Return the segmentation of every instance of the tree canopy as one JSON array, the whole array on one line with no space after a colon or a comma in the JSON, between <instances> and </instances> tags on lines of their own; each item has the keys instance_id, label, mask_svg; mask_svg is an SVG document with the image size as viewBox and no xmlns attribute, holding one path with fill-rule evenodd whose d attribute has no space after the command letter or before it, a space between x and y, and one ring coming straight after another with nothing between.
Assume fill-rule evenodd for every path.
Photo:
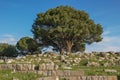
<instances>
[{"instance_id":1,"label":"tree canopy","mask_svg":"<svg viewBox=\"0 0 120 80\"><path fill-rule=\"evenodd\" d=\"M43 13L39 13L34 23L33 22L32 31L34 35L35 40L36 39L40 46L52 46L56 49L60 51L62 54L62 51L70 52L83 51L85 50L85 44L90 44L94 42L100 42L102 39L101 35L103 32L102 26L100 24L96 24L92 19L90 19L89 15L85 11L77 10L71 7L67 6L58 6L58 7L50 9L47 11Z\"/></svg>"},{"instance_id":2,"label":"tree canopy","mask_svg":"<svg viewBox=\"0 0 120 80\"><path fill-rule=\"evenodd\" d=\"M23 37L17 42L16 46L18 50L23 51L29 52L33 52L37 50L37 45L35 41L36 40L31 39L33 38L27 37Z\"/></svg>"},{"instance_id":3,"label":"tree canopy","mask_svg":"<svg viewBox=\"0 0 120 80\"><path fill-rule=\"evenodd\" d=\"M16 50L15 46L7 44L8 43L0 43L0 56L12 57L16 57L18 54L17 50Z\"/></svg>"}]
</instances>

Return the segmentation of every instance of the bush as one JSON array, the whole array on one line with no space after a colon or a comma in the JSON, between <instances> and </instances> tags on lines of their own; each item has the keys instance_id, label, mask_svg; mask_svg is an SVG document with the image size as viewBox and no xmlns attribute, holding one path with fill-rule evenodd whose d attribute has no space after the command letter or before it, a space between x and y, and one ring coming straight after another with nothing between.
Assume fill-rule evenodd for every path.
<instances>
[{"instance_id":1,"label":"bush","mask_svg":"<svg viewBox=\"0 0 120 80\"><path fill-rule=\"evenodd\" d=\"M84 59L80 61L80 65L82 66L86 66L88 62L88 60L86 59Z\"/></svg>"}]
</instances>

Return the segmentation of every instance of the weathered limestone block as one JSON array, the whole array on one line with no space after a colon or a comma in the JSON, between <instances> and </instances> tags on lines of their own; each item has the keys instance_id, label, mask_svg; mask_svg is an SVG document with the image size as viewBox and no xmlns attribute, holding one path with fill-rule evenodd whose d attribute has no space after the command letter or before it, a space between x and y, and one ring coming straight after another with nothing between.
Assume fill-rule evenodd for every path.
<instances>
[{"instance_id":1,"label":"weathered limestone block","mask_svg":"<svg viewBox=\"0 0 120 80\"><path fill-rule=\"evenodd\" d=\"M49 70L51 71L46 70L42 71L44 70L40 71L38 71L38 74L40 74L44 76L53 76L53 71Z\"/></svg>"},{"instance_id":2,"label":"weathered limestone block","mask_svg":"<svg viewBox=\"0 0 120 80\"><path fill-rule=\"evenodd\" d=\"M44 63L39 65L39 70L45 70L46 68L45 69L45 64Z\"/></svg>"},{"instance_id":3,"label":"weathered limestone block","mask_svg":"<svg viewBox=\"0 0 120 80\"><path fill-rule=\"evenodd\" d=\"M115 73L118 71L114 69L105 69L104 71L106 72Z\"/></svg>"},{"instance_id":4,"label":"weathered limestone block","mask_svg":"<svg viewBox=\"0 0 120 80\"><path fill-rule=\"evenodd\" d=\"M64 77L69 76L67 77L72 76L83 76L84 74L85 73L81 70L76 71L64 70L58 70L57 72L56 70L56 75L61 76L59 77Z\"/></svg>"},{"instance_id":5,"label":"weathered limestone block","mask_svg":"<svg viewBox=\"0 0 120 80\"><path fill-rule=\"evenodd\" d=\"M47 63L46 66L46 70L54 70L54 63Z\"/></svg>"},{"instance_id":6,"label":"weathered limestone block","mask_svg":"<svg viewBox=\"0 0 120 80\"><path fill-rule=\"evenodd\" d=\"M115 76L111 76L106 78L108 79L106 80L117 80L117 77Z\"/></svg>"},{"instance_id":7,"label":"weathered limestone block","mask_svg":"<svg viewBox=\"0 0 120 80\"><path fill-rule=\"evenodd\" d=\"M59 78L57 77L46 77L37 79L38 80L59 80Z\"/></svg>"},{"instance_id":8,"label":"weathered limestone block","mask_svg":"<svg viewBox=\"0 0 120 80\"><path fill-rule=\"evenodd\" d=\"M15 70L20 71L22 71L22 65L20 64L16 64Z\"/></svg>"},{"instance_id":9,"label":"weathered limestone block","mask_svg":"<svg viewBox=\"0 0 120 80\"><path fill-rule=\"evenodd\" d=\"M97 62L88 62L87 66L99 66L101 65Z\"/></svg>"},{"instance_id":10,"label":"weathered limestone block","mask_svg":"<svg viewBox=\"0 0 120 80\"><path fill-rule=\"evenodd\" d=\"M3 70L12 69L12 64L1 64L0 66L0 70Z\"/></svg>"},{"instance_id":11,"label":"weathered limestone block","mask_svg":"<svg viewBox=\"0 0 120 80\"><path fill-rule=\"evenodd\" d=\"M117 77L115 76L75 76L71 77L72 76L68 77L59 77L62 79L63 78L67 80L117 80Z\"/></svg>"},{"instance_id":12,"label":"weathered limestone block","mask_svg":"<svg viewBox=\"0 0 120 80\"><path fill-rule=\"evenodd\" d=\"M58 65L56 65L52 62L50 63L45 63L47 64L44 63L39 65L39 70L57 70L58 69Z\"/></svg>"},{"instance_id":13,"label":"weathered limestone block","mask_svg":"<svg viewBox=\"0 0 120 80\"><path fill-rule=\"evenodd\" d=\"M5 61L2 59L0 59L0 63L3 63Z\"/></svg>"},{"instance_id":14,"label":"weathered limestone block","mask_svg":"<svg viewBox=\"0 0 120 80\"><path fill-rule=\"evenodd\" d=\"M39 75L40 74L46 76L55 76L64 77L77 76L83 76L84 74L84 72L82 71L77 71L63 70L40 70L42 71L37 71Z\"/></svg>"},{"instance_id":15,"label":"weathered limestone block","mask_svg":"<svg viewBox=\"0 0 120 80\"><path fill-rule=\"evenodd\" d=\"M48 71L42 71L42 75L47 76L48 76Z\"/></svg>"},{"instance_id":16,"label":"weathered limestone block","mask_svg":"<svg viewBox=\"0 0 120 80\"><path fill-rule=\"evenodd\" d=\"M36 65L30 64L1 64L0 66L0 70L6 70L10 69L11 70L24 71L33 71L35 66Z\"/></svg>"}]
</instances>

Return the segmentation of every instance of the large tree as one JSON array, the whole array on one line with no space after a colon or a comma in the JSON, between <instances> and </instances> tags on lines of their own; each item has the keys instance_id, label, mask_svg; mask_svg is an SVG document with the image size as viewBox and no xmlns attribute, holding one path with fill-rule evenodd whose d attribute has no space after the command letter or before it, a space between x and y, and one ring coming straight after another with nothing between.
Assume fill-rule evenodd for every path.
<instances>
[{"instance_id":1,"label":"large tree","mask_svg":"<svg viewBox=\"0 0 120 80\"><path fill-rule=\"evenodd\" d=\"M57 49L62 53L62 51L64 51L68 52L81 50L84 51L85 49L85 43L90 44L94 42L98 42L102 40L101 34L103 33L103 30L100 24L96 24L89 16L85 11L77 10L71 7L67 6L58 6L58 7L51 9L50 9L44 13L40 13L38 14L36 19L32 27L32 31L34 35L34 37L38 42L41 45L48 46L48 45L52 46Z\"/></svg>"},{"instance_id":2,"label":"large tree","mask_svg":"<svg viewBox=\"0 0 120 80\"><path fill-rule=\"evenodd\" d=\"M36 51L38 46L37 47L36 41L29 37L22 37L17 43L16 45L17 49L21 51L21 52L25 52L23 51L28 52L35 52Z\"/></svg>"}]
</instances>

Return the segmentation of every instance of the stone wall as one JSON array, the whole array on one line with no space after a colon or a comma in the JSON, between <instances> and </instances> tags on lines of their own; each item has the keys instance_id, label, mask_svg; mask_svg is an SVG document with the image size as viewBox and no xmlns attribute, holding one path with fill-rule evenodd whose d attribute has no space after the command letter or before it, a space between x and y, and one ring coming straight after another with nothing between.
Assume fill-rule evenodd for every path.
<instances>
[{"instance_id":1,"label":"stone wall","mask_svg":"<svg viewBox=\"0 0 120 80\"><path fill-rule=\"evenodd\" d=\"M38 80L59 80L59 78L57 77L46 77L37 79Z\"/></svg>"},{"instance_id":2,"label":"stone wall","mask_svg":"<svg viewBox=\"0 0 120 80\"><path fill-rule=\"evenodd\" d=\"M36 66L32 64L0 64L0 70L10 70L19 71L28 72L32 71L38 74L40 74L44 76L61 76L59 77L63 76L61 77L66 76L83 76L84 75L84 71L80 70L75 71L67 70L57 70L57 66L53 64L42 64L38 66Z\"/></svg>"},{"instance_id":3,"label":"stone wall","mask_svg":"<svg viewBox=\"0 0 120 80\"><path fill-rule=\"evenodd\" d=\"M80 70L74 70L76 71L68 70L59 70L56 72L57 76L61 77L65 77L68 76L66 77L75 76L83 76L84 75L84 71Z\"/></svg>"},{"instance_id":4,"label":"stone wall","mask_svg":"<svg viewBox=\"0 0 120 80\"><path fill-rule=\"evenodd\" d=\"M41 70L43 71L38 71L38 74L41 74L45 76L55 76L64 77L77 76L83 76L84 75L84 71L80 70L75 71L67 70Z\"/></svg>"},{"instance_id":5,"label":"stone wall","mask_svg":"<svg viewBox=\"0 0 120 80\"><path fill-rule=\"evenodd\" d=\"M58 66L57 68L57 65L56 65L52 63L53 64L49 63L45 63L47 64L41 64L38 66L33 65L35 64L0 64L0 70L6 70L10 69L10 70L23 71L30 71L39 70L37 71L44 70L57 70Z\"/></svg>"},{"instance_id":6,"label":"stone wall","mask_svg":"<svg viewBox=\"0 0 120 80\"><path fill-rule=\"evenodd\" d=\"M35 65L31 64L0 64L0 70L10 70L23 71L33 71L35 69Z\"/></svg>"},{"instance_id":7,"label":"stone wall","mask_svg":"<svg viewBox=\"0 0 120 80\"><path fill-rule=\"evenodd\" d=\"M33 64L0 64L0 70L8 70L8 69L16 71L21 71L28 72L32 71L38 74L40 74L44 76L48 76L46 77L37 79L40 80L59 80L63 78L63 79L68 80L117 80L117 77L115 76L84 76L84 71L80 70L75 70L77 71L73 70L75 71L69 70L58 70L56 65L52 63L53 64L49 63L51 64L42 64L38 66L36 66Z\"/></svg>"},{"instance_id":8,"label":"stone wall","mask_svg":"<svg viewBox=\"0 0 120 80\"><path fill-rule=\"evenodd\" d=\"M37 69L42 70L57 70L58 68L57 64L56 66L53 62L49 63L45 63L41 64L37 67L40 67Z\"/></svg>"},{"instance_id":9,"label":"stone wall","mask_svg":"<svg viewBox=\"0 0 120 80\"><path fill-rule=\"evenodd\" d=\"M117 77L115 76L79 76L75 77L50 77L40 78L36 80L61 80L59 79L64 80L117 80Z\"/></svg>"}]
</instances>

